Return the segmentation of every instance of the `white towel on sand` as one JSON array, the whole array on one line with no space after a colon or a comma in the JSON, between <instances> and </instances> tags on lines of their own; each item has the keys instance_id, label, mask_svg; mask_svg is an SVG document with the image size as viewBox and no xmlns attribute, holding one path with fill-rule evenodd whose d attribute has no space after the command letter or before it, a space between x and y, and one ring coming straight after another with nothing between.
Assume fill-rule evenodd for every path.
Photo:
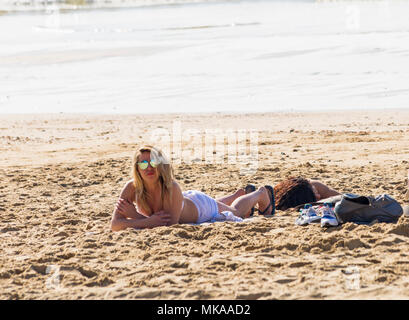
<instances>
[{"instance_id":1,"label":"white towel on sand","mask_svg":"<svg viewBox=\"0 0 409 320\"><path fill-rule=\"evenodd\" d=\"M242 222L243 220L243 219L239 217L234 215L231 211L224 211L220 213L219 213L216 215L214 215L210 222L230 221L238 222Z\"/></svg>"}]
</instances>

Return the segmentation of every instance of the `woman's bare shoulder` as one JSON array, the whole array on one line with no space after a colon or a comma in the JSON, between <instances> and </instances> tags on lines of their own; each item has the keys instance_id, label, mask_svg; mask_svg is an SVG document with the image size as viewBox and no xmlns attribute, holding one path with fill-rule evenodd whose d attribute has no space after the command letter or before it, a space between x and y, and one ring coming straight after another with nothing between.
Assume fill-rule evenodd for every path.
<instances>
[{"instance_id":1,"label":"woman's bare shoulder","mask_svg":"<svg viewBox=\"0 0 409 320\"><path fill-rule=\"evenodd\" d=\"M176 191L179 195L180 194L182 193L182 189L177 181L174 180L172 183L172 191Z\"/></svg>"},{"instance_id":2,"label":"woman's bare shoulder","mask_svg":"<svg viewBox=\"0 0 409 320\"><path fill-rule=\"evenodd\" d=\"M176 180L173 180L172 183L172 188L176 188L181 190L181 188L179 184Z\"/></svg>"},{"instance_id":3,"label":"woman's bare shoulder","mask_svg":"<svg viewBox=\"0 0 409 320\"><path fill-rule=\"evenodd\" d=\"M135 187L133 179L132 179L128 181L127 181L125 185L125 188L130 188L134 190L135 190Z\"/></svg>"},{"instance_id":4,"label":"woman's bare shoulder","mask_svg":"<svg viewBox=\"0 0 409 320\"><path fill-rule=\"evenodd\" d=\"M126 183L121 192L121 193L120 197L124 199L129 199L127 200L134 201L135 199L135 188L133 180L131 179Z\"/></svg>"}]
</instances>

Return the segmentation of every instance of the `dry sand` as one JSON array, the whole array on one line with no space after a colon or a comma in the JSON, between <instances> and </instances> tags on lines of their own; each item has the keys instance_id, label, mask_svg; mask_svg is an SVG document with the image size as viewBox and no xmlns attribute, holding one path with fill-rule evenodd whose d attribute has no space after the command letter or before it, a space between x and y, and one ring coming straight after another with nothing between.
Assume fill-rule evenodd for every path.
<instances>
[{"instance_id":1,"label":"dry sand","mask_svg":"<svg viewBox=\"0 0 409 320\"><path fill-rule=\"evenodd\" d=\"M378 223L368 226L349 223L325 230L318 225L303 227L293 225L298 213L293 210L279 211L274 218L256 217L242 223L229 222L199 225L178 225L147 230L127 230L116 233L110 231L109 224L113 208L121 189L130 176L130 159L136 147L147 139L154 128L171 129L176 119L184 130L189 128L250 129L260 130L258 141L258 170L252 175L240 175L238 166L225 164L207 164L199 162L175 165L176 176L184 189L200 189L215 197L230 193L250 182L260 185L273 184L290 175L299 175L319 179L342 192L353 192L366 195L388 193L403 204L406 190L405 180L409 166L409 111L377 112L290 113L234 115L217 114L197 115L0 115L0 299L374 299L406 299L409 295L409 217L403 215L397 224Z\"/></svg>"}]
</instances>

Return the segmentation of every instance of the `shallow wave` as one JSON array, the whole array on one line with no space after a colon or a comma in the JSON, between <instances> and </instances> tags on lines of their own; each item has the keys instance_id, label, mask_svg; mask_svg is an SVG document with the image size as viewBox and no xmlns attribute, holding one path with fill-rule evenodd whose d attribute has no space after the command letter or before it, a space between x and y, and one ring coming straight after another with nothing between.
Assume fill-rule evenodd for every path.
<instances>
[{"instance_id":1,"label":"shallow wave","mask_svg":"<svg viewBox=\"0 0 409 320\"><path fill-rule=\"evenodd\" d=\"M251 1L253 2L258 1L262 2L269 1L274 1L278 2L286 0L2 0L0 3L0 14L16 12L42 12L56 10L74 10L107 9L111 9L137 7L165 6L176 5L210 3L218 3ZM288 0L286 1L299 2L313 2L317 0Z\"/></svg>"},{"instance_id":2,"label":"shallow wave","mask_svg":"<svg viewBox=\"0 0 409 320\"><path fill-rule=\"evenodd\" d=\"M166 5L177 5L199 3L226 2L237 1L235 0L4 0L0 2L0 13L15 12L37 12L55 10L68 10L101 9L127 8L132 7L144 7Z\"/></svg>"}]
</instances>

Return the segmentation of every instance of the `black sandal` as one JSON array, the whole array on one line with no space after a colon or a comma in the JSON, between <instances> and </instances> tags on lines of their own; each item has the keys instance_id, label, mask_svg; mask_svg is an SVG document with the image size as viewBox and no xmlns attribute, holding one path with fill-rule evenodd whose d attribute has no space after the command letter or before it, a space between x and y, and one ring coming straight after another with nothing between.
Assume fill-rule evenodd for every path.
<instances>
[{"instance_id":1,"label":"black sandal","mask_svg":"<svg viewBox=\"0 0 409 320\"><path fill-rule=\"evenodd\" d=\"M269 208L272 207L272 210L270 214L272 217L275 213L275 204L274 191L273 187L269 185L265 185L264 187L269 191L270 203L265 210L261 212L259 209L259 214L261 215L265 215Z\"/></svg>"},{"instance_id":2,"label":"black sandal","mask_svg":"<svg viewBox=\"0 0 409 320\"><path fill-rule=\"evenodd\" d=\"M255 191L256 189L256 187L252 184L248 184L245 188L245 194L248 194ZM255 215L254 214L254 210L255 210L253 206L251 209L250 217L251 216Z\"/></svg>"}]
</instances>

